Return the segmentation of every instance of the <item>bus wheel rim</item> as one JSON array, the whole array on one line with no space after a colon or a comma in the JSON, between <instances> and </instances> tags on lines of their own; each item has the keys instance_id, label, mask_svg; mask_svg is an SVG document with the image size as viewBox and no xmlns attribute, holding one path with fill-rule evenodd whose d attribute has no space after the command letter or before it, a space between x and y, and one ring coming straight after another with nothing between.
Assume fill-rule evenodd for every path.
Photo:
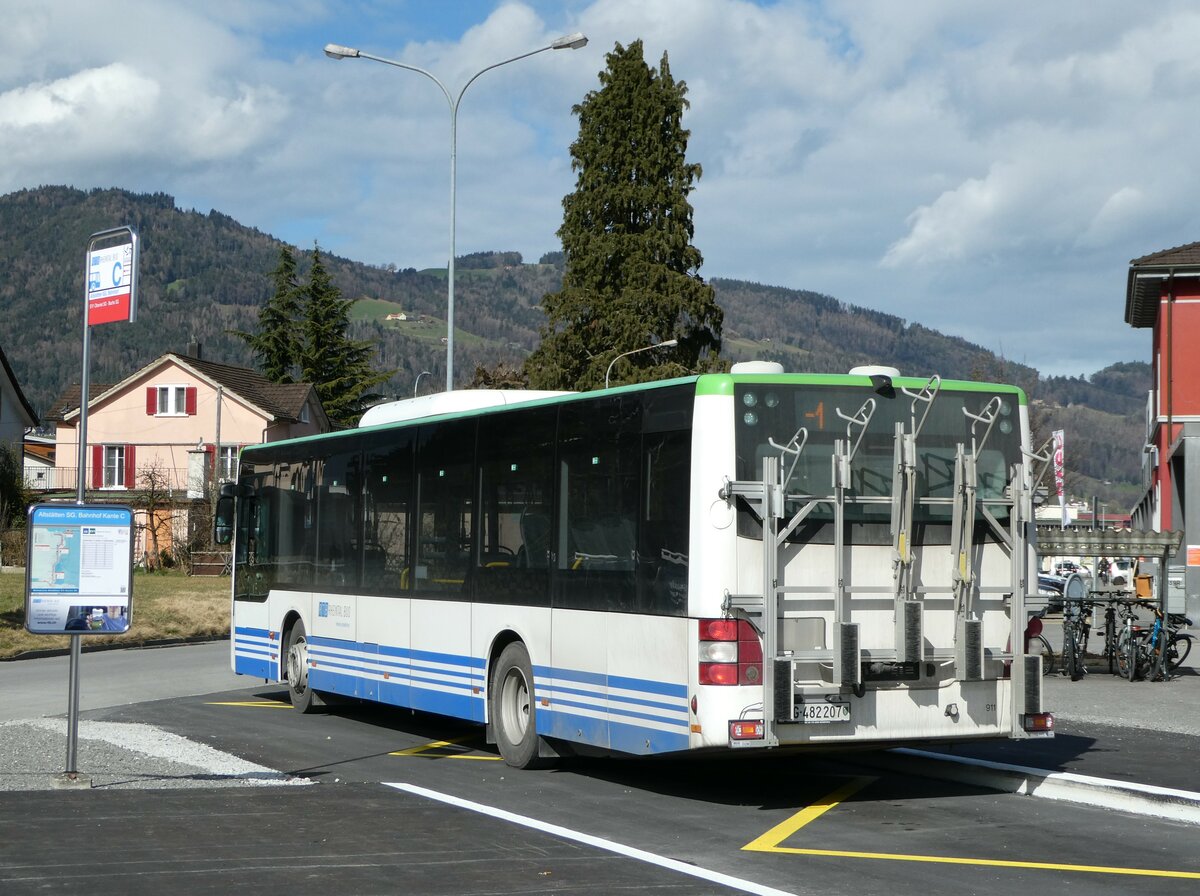
<instances>
[{"instance_id":1,"label":"bus wheel rim","mask_svg":"<svg viewBox=\"0 0 1200 896\"><path fill-rule=\"evenodd\" d=\"M307 647L305 639L299 639L291 645L288 654L288 679L294 690L299 693L303 693L307 686Z\"/></svg>"},{"instance_id":2,"label":"bus wheel rim","mask_svg":"<svg viewBox=\"0 0 1200 896\"><path fill-rule=\"evenodd\" d=\"M529 713L529 689L524 677L518 670L512 669L506 678L503 689L503 713L504 727L516 743L522 740L528 727Z\"/></svg>"}]
</instances>

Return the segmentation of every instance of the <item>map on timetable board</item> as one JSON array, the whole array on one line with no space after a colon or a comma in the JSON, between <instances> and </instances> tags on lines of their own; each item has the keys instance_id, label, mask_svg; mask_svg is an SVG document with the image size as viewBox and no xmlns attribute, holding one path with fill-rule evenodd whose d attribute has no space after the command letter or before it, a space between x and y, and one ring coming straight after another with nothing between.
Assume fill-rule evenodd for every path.
<instances>
[{"instance_id":1,"label":"map on timetable board","mask_svg":"<svg viewBox=\"0 0 1200 896\"><path fill-rule=\"evenodd\" d=\"M31 509L28 533L26 627L30 632L46 634L120 632L128 630L132 592L132 511L126 507L110 505L36 505Z\"/></svg>"}]
</instances>

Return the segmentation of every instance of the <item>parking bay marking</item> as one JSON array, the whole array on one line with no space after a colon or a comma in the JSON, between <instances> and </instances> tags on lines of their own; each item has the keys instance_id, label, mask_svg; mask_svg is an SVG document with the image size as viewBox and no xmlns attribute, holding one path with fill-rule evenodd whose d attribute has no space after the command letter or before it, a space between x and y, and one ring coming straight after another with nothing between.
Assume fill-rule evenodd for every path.
<instances>
[{"instance_id":1,"label":"parking bay marking","mask_svg":"<svg viewBox=\"0 0 1200 896\"><path fill-rule=\"evenodd\" d=\"M916 855L791 847L780 845L799 830L878 779L871 777L857 777L846 783L744 846L743 850L748 851L815 856L883 860L1005 868L1064 871L1071 872L1200 880L1200 872L1084 865L1044 862Z\"/></svg>"},{"instance_id":2,"label":"parking bay marking","mask_svg":"<svg viewBox=\"0 0 1200 896\"><path fill-rule=\"evenodd\" d=\"M282 708L291 709L291 704L286 702L265 700L257 701L239 701L217 702L207 702L206 705L257 708L272 708L270 709Z\"/></svg>"},{"instance_id":3,"label":"parking bay marking","mask_svg":"<svg viewBox=\"0 0 1200 896\"><path fill-rule=\"evenodd\" d=\"M477 739L473 736L447 740L435 741L410 748L388 753L393 756L409 756L432 759L455 759L489 761L500 761L501 757L488 754L480 754L461 752L473 748L460 746L465 742ZM443 750L448 751L443 753L435 753L430 751Z\"/></svg>"}]
</instances>

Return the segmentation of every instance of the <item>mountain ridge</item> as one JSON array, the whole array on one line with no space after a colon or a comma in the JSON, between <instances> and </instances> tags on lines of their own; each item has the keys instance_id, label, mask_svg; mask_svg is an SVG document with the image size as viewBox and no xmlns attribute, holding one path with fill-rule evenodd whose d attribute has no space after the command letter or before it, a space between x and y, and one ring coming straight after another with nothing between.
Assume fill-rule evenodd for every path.
<instances>
[{"instance_id":1,"label":"mountain ridge","mask_svg":"<svg viewBox=\"0 0 1200 896\"><path fill-rule=\"evenodd\" d=\"M259 309L272 292L270 278L282 241L217 211L182 210L167 193L136 194L122 189L43 186L0 195L0 342L29 401L41 415L80 373L83 258L90 234L119 225L130 225L140 234L139 319L131 324L93 328L90 378L114 382L167 351L199 343L206 359L253 367L253 354L231 331L254 331ZM724 360L777 360L797 372L830 372L868 363L891 365L909 374L1011 382L1023 387L1036 402L1039 431L1067 422L1088 434L1073 439L1079 492L1116 502L1136 500L1145 399L1151 383L1149 364L1122 361L1086 377L1042 377L1034 367L1009 361L979 346L887 312L858 307L817 292L718 277L709 279L725 312ZM357 300L352 336L376 342L378 368L398 370L385 391L402 398L424 370L432 374L426 388L445 378L445 271L365 265L321 250L322 262L345 297ZM539 300L561 286L562 253L548 253L538 264L525 264L519 253L501 250L456 258L456 370L464 383L477 365L517 364L537 343L544 320ZM383 305L403 309L409 320L384 320ZM302 276L308 270L307 250L297 249Z\"/></svg>"}]
</instances>

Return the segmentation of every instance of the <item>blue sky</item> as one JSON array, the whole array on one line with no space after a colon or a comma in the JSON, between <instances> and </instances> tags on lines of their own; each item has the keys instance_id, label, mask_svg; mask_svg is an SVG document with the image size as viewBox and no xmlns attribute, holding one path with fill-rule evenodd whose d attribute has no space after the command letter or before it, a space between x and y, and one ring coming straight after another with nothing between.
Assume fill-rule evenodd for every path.
<instances>
[{"instance_id":1,"label":"blue sky","mask_svg":"<svg viewBox=\"0 0 1200 896\"><path fill-rule=\"evenodd\" d=\"M730 277L821 292L960 336L1046 373L1087 374L1119 360L1149 360L1149 336L1123 322L1125 275L1131 258L1200 239L1200 182L1194 176L1200 88L1200 9L1185 0L1136 5L1119 0L1009 0L839 0L757 3L740 0L569 0L565 2L282 0L109 0L7 0L0 59L0 193L49 183L168 192L180 207L219 211L304 248L313 244L362 262L420 268L444 265L449 245L449 114L437 86L420 75L366 60L330 60L321 48L332 41L427 69L455 92L479 69L579 30L591 39L584 50L544 52L481 75L464 97L458 118L457 251L518 250L530 261L556 248L562 198L574 187L568 148L578 129L570 108L596 86L606 51L641 38L651 65L668 52L673 74L689 84L689 159L704 167L692 199L703 277Z\"/></svg>"}]
</instances>

